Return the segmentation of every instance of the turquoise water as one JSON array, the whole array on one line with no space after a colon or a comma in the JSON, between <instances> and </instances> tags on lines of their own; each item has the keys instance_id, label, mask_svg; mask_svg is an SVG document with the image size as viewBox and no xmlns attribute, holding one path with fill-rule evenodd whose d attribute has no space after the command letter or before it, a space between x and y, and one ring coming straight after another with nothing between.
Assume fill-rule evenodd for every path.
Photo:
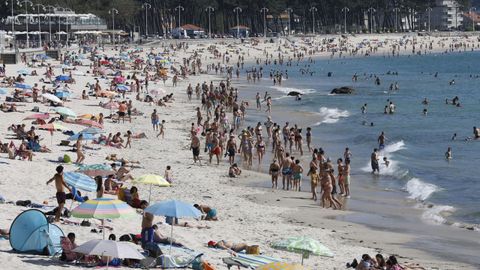
<instances>
[{"instance_id":1,"label":"turquoise water","mask_svg":"<svg viewBox=\"0 0 480 270\"><path fill-rule=\"evenodd\" d=\"M310 64L309 70L316 72L311 76L301 74L300 69L305 67L305 63L288 67L269 66L265 68L267 77L270 69L288 70L289 77L281 87L272 87L270 81L263 80L262 84L274 97L274 106L306 115L314 131L316 146L324 146L332 160L342 156L343 150L347 145L353 152L352 168L358 173L368 175L376 180L374 184L384 188L405 191L405 197L419 202L425 209L424 218L436 223L457 223L480 224L479 181L480 141L464 140L473 136L472 126L480 126L480 77L480 66L476 63L480 58L480 52L461 53L389 58L379 57L320 60ZM373 148L378 147L377 138L382 130L387 136L387 146L380 156L387 156L391 163L389 167L381 166L381 176L370 176L369 158ZM331 88L349 85L357 90L352 96L329 95ZM383 111L388 99L396 104L396 113L386 116ZM293 89L305 93L300 102L284 95ZM445 104L445 99L450 99L459 96L461 107ZM453 159L448 163L444 155L448 147L452 147ZM396 82L400 88L396 91L389 91L390 84ZM374 85L374 75L380 76L381 85ZM361 113L361 105L368 103L366 115ZM422 105L424 97L428 99L429 106ZM357 72L358 82L353 82L352 77ZM398 72L398 75L387 75L388 71ZM427 115L422 114L425 107L428 111ZM456 141L450 140L456 132ZM329 78L327 72L333 72Z\"/></svg>"}]
</instances>

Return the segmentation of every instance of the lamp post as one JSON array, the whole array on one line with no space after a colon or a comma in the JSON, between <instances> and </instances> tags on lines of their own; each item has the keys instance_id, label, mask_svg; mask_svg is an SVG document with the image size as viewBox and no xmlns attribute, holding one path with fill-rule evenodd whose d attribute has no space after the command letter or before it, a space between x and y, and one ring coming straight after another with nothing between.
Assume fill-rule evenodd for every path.
<instances>
[{"instance_id":1,"label":"lamp post","mask_svg":"<svg viewBox=\"0 0 480 270\"><path fill-rule=\"evenodd\" d=\"M211 13L215 11L215 10L212 6L208 6L205 11L208 12L208 28L209 38L212 38L211 31Z\"/></svg>"},{"instance_id":2,"label":"lamp post","mask_svg":"<svg viewBox=\"0 0 480 270\"><path fill-rule=\"evenodd\" d=\"M59 40L62 40L60 39L61 35L60 37L61 27L61 17L59 13L58 16L58 29L57 31ZM65 8L61 7L57 5L56 4L55 10L58 11L65 11Z\"/></svg>"},{"instance_id":3,"label":"lamp post","mask_svg":"<svg viewBox=\"0 0 480 270\"><path fill-rule=\"evenodd\" d=\"M472 24L472 31L475 31L475 20L474 11L476 11L476 7L471 7L469 10L471 16Z\"/></svg>"},{"instance_id":4,"label":"lamp post","mask_svg":"<svg viewBox=\"0 0 480 270\"><path fill-rule=\"evenodd\" d=\"M174 8L176 9L173 10L177 11L178 9L178 27L181 27L181 11L184 11L184 7L180 5Z\"/></svg>"},{"instance_id":5,"label":"lamp post","mask_svg":"<svg viewBox=\"0 0 480 270\"><path fill-rule=\"evenodd\" d=\"M312 6L309 10L312 14L312 32L315 36L315 13L318 9L317 8Z\"/></svg>"},{"instance_id":6,"label":"lamp post","mask_svg":"<svg viewBox=\"0 0 480 270\"><path fill-rule=\"evenodd\" d=\"M433 8L429 7L425 10L428 12L428 32L431 32L431 13L432 9Z\"/></svg>"},{"instance_id":7,"label":"lamp post","mask_svg":"<svg viewBox=\"0 0 480 270\"><path fill-rule=\"evenodd\" d=\"M66 43L68 47L69 41L69 27L68 29L69 21L69 17L67 13L66 16ZM67 12L74 12L69 8L64 8L64 11Z\"/></svg>"},{"instance_id":8,"label":"lamp post","mask_svg":"<svg viewBox=\"0 0 480 270\"><path fill-rule=\"evenodd\" d=\"M237 38L240 38L240 32L239 17L239 13L243 11L242 10L240 7L235 7L233 11L236 13L237 25Z\"/></svg>"},{"instance_id":9,"label":"lamp post","mask_svg":"<svg viewBox=\"0 0 480 270\"><path fill-rule=\"evenodd\" d=\"M398 32L398 13L400 10L400 8L396 7L392 10L395 12L395 31Z\"/></svg>"},{"instance_id":10,"label":"lamp post","mask_svg":"<svg viewBox=\"0 0 480 270\"><path fill-rule=\"evenodd\" d=\"M373 13L377 11L372 7L371 6L368 10L368 11L370 14L370 32L372 35L373 31Z\"/></svg>"},{"instance_id":11,"label":"lamp post","mask_svg":"<svg viewBox=\"0 0 480 270\"><path fill-rule=\"evenodd\" d=\"M264 38L268 37L267 36L267 30L266 15L268 11L269 13L269 9L265 7L263 7L260 11L262 14L263 12L263 17L264 27L263 25L264 29L263 29L264 31Z\"/></svg>"},{"instance_id":12,"label":"lamp post","mask_svg":"<svg viewBox=\"0 0 480 270\"><path fill-rule=\"evenodd\" d=\"M28 11L28 5L33 6L33 4L31 1L27 0L23 0L16 3L21 7L22 7L22 5L25 5L25 15L26 33L26 47L29 48L29 28Z\"/></svg>"},{"instance_id":13,"label":"lamp post","mask_svg":"<svg viewBox=\"0 0 480 270\"><path fill-rule=\"evenodd\" d=\"M15 19L16 19L14 15L14 6L15 4L13 0L11 0L10 4L11 8L12 23L11 23L14 46L15 52L16 50L16 41L15 24ZM9 5L8 0L4 3L7 5Z\"/></svg>"},{"instance_id":14,"label":"lamp post","mask_svg":"<svg viewBox=\"0 0 480 270\"><path fill-rule=\"evenodd\" d=\"M113 45L115 45L115 14L118 14L119 13L117 9L113 8L112 7L109 11L109 14L113 15L112 16L112 33L113 41Z\"/></svg>"},{"instance_id":15,"label":"lamp post","mask_svg":"<svg viewBox=\"0 0 480 270\"><path fill-rule=\"evenodd\" d=\"M293 9L292 8L288 8L284 11L287 12L288 16L288 36L290 36L291 32L291 14L293 11Z\"/></svg>"},{"instance_id":16,"label":"lamp post","mask_svg":"<svg viewBox=\"0 0 480 270\"><path fill-rule=\"evenodd\" d=\"M51 11L55 9L55 7L50 5L46 5L48 6L44 6L48 9L49 15L48 13L49 17L48 15L49 22L48 20L49 28L49 40L50 44L52 41L52 37L51 39L52 34L51 23L51 15L52 15Z\"/></svg>"},{"instance_id":17,"label":"lamp post","mask_svg":"<svg viewBox=\"0 0 480 270\"><path fill-rule=\"evenodd\" d=\"M344 13L344 33L347 34L347 13L351 10L347 7L343 7L345 8L342 8L342 12Z\"/></svg>"},{"instance_id":18,"label":"lamp post","mask_svg":"<svg viewBox=\"0 0 480 270\"><path fill-rule=\"evenodd\" d=\"M42 39L41 34L42 36L41 29L41 25L40 12L40 8L41 8L45 11L46 11L46 7L44 5L40 4L35 4L34 7L35 5L38 9L38 23L39 39L39 47L42 47Z\"/></svg>"},{"instance_id":19,"label":"lamp post","mask_svg":"<svg viewBox=\"0 0 480 270\"><path fill-rule=\"evenodd\" d=\"M148 3L147 4L146 2L142 4L142 8L145 9L145 37L148 38L148 18L147 20L148 12L148 8L149 10L152 6Z\"/></svg>"}]
</instances>

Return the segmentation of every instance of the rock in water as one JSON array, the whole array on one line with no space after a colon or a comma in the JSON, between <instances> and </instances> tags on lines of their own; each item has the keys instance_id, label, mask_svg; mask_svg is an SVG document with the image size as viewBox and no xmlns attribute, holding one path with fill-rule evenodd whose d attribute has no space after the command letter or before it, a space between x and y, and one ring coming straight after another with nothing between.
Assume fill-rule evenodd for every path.
<instances>
[{"instance_id":1,"label":"rock in water","mask_svg":"<svg viewBox=\"0 0 480 270\"><path fill-rule=\"evenodd\" d=\"M339 87L341 88L336 88L331 91L331 94L338 94L347 95L352 94L356 91L353 88L349 87Z\"/></svg>"},{"instance_id":2,"label":"rock in water","mask_svg":"<svg viewBox=\"0 0 480 270\"><path fill-rule=\"evenodd\" d=\"M287 94L289 96L301 96L302 94L300 92L296 91L292 91Z\"/></svg>"}]
</instances>

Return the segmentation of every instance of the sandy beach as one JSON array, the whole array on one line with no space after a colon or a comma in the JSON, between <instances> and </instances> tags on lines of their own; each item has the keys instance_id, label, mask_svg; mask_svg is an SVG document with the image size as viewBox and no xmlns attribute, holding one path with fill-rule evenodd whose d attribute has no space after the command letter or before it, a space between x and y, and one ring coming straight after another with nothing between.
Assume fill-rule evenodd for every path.
<instances>
[{"instance_id":1,"label":"sandy beach","mask_svg":"<svg viewBox=\"0 0 480 270\"><path fill-rule=\"evenodd\" d=\"M218 269L227 269L221 259L230 255L227 251L208 248L206 242L224 240L259 245L263 254L291 262L299 262L300 254L273 249L270 245L272 241L290 236L309 236L321 242L334 253L334 258L312 256L305 260L305 266L315 269L344 269L346 263L365 254L396 255L402 264L422 266L426 269L478 269L479 266L441 258L432 253L415 249L415 235L400 229L374 228L352 222L355 211L338 211L320 208L319 203L311 200L308 192L291 192L269 189L270 177L267 173L244 169L240 177L228 178L228 160L224 159L218 165L208 164L208 155L203 152L204 141L202 137L201 166L193 163L190 147L190 124L196 123L195 108L201 106L199 99L188 100L186 90L189 84L193 86L212 81L217 84L228 75L212 72L188 76L173 87L171 77L165 82L150 82L149 90L163 90L164 94L173 93L175 100L164 107L136 100L134 93L127 93L126 100L133 100L133 107L144 114L132 118L132 122L114 123L109 119L105 119L104 130L108 133L125 133L129 130L136 134L145 133L148 138L132 140L132 148L114 148L87 143L85 164L110 163L104 158L113 154L131 161L139 161L138 168L133 168L131 172L134 177L149 173L163 175L166 167L171 165L174 179L172 187L152 187L152 202L174 199L211 206L217 209L219 221L180 220L193 225L210 226L206 229L176 227L174 238L193 250L204 253L204 257ZM174 67L179 68L183 61L197 52L202 60L202 70L206 70L206 65L221 62L223 58L215 58L206 48L214 44L220 53L229 52L231 59L230 65L236 65L239 54L244 57L245 67L241 72L240 79L232 78L233 86L240 88L251 87L246 82L245 68L257 60L265 58L264 52L274 55L292 56L294 49L301 51L308 57L323 59L340 56L334 49L344 46L351 51L356 45L359 51L355 54L343 52L342 57L362 57L366 54L387 56L394 54L406 55L422 53L477 50L479 46L478 37L457 36L453 37L419 37L411 35L366 35L351 37L346 41L337 36L317 37L313 43L308 39L293 38L289 40L279 39L272 43L261 41L255 45L249 40L242 44L239 40L215 40L187 41L188 47L174 51L170 49L168 55ZM0 181L0 194L8 201L28 200L45 206L47 210L56 205L54 186L44 184L55 174L58 158L66 154L74 158L76 153L67 151L72 147L59 146L59 142L68 138L63 133L37 130L37 134L42 138L41 144L51 149L51 153L36 153L31 162L17 159L11 160L5 152L0 155L0 167L2 174ZM48 257L13 253L8 240L0 240L0 260L6 269L52 269L79 268ZM69 86L75 95L64 105L78 114L108 114L109 111L99 106L99 102L105 102L109 99L91 97L87 100L80 99L86 84L96 82L87 65L75 67L86 76L72 75L76 82ZM13 124L25 123L28 129L31 125L31 120L24 120L36 105L41 112L53 112L48 104L32 103L30 98L27 103L18 103L17 109L24 112L0 113L0 142L7 143L11 142L12 132L6 129ZM119 236L128 233L139 234L142 217L140 213L134 218L107 221L114 230L106 232ZM102 233L91 233L92 228L58 223L64 233L75 232L77 244L102 237ZM0 228L8 229L15 217L27 208L6 203L0 205L1 214ZM165 138L156 138L157 132L152 130L150 115L155 108L161 120L165 120ZM139 54L143 57L152 50L157 53L165 50L165 44L176 44L176 41L164 41L140 47L143 51ZM478 233L442 226L438 233L457 233L478 238ZM25 83L44 85L39 81L46 67L31 67L39 72L39 76L25 76ZM27 67L23 64L6 66L6 76L17 76L20 69ZM170 228L162 217L155 217L155 223L160 222L159 227L162 232L169 233ZM141 199L147 199L149 186L137 185ZM61 62L50 60L56 75L61 74ZM104 53L110 56L119 55L119 51L106 46ZM102 88L108 88L111 77L100 79ZM256 90L247 93L250 103L255 104L254 98ZM82 126L64 124L76 132L83 130ZM78 166L71 164L64 164L66 171L74 171ZM67 201L66 208L74 207L78 204ZM272 116L282 108L276 108L274 102ZM91 219L92 224L100 226L100 221ZM253 104L247 111L247 122L250 110L255 110ZM353 184L352 189L361 188L361 184ZM131 74L135 71L126 69L123 74ZM67 218L80 223L81 219ZM95 194L90 192L89 197L94 198ZM132 183L127 182L126 186L131 187ZM104 195L110 199L116 196ZM12 93L14 88L8 88Z\"/></svg>"}]
</instances>

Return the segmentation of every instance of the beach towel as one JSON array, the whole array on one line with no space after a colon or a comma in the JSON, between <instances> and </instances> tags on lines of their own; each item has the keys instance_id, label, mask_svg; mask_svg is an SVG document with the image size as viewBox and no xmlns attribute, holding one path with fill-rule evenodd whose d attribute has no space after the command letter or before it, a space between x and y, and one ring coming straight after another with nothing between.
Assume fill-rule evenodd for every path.
<instances>
[{"instance_id":1,"label":"beach towel","mask_svg":"<svg viewBox=\"0 0 480 270\"><path fill-rule=\"evenodd\" d=\"M263 255L249 255L241 253L237 253L237 256L235 257L224 258L223 261L227 266L229 268L232 266L238 266L247 268L254 269L262 265L263 265L274 262L282 262L282 260L267 256Z\"/></svg>"},{"instance_id":2,"label":"beach towel","mask_svg":"<svg viewBox=\"0 0 480 270\"><path fill-rule=\"evenodd\" d=\"M141 263L146 267L160 266L163 268L184 268L189 267L192 263L203 255L203 254L187 248L182 247L178 247L167 245L161 244L157 244L161 250L163 254L157 258L153 259L152 257L148 257Z\"/></svg>"}]
</instances>

